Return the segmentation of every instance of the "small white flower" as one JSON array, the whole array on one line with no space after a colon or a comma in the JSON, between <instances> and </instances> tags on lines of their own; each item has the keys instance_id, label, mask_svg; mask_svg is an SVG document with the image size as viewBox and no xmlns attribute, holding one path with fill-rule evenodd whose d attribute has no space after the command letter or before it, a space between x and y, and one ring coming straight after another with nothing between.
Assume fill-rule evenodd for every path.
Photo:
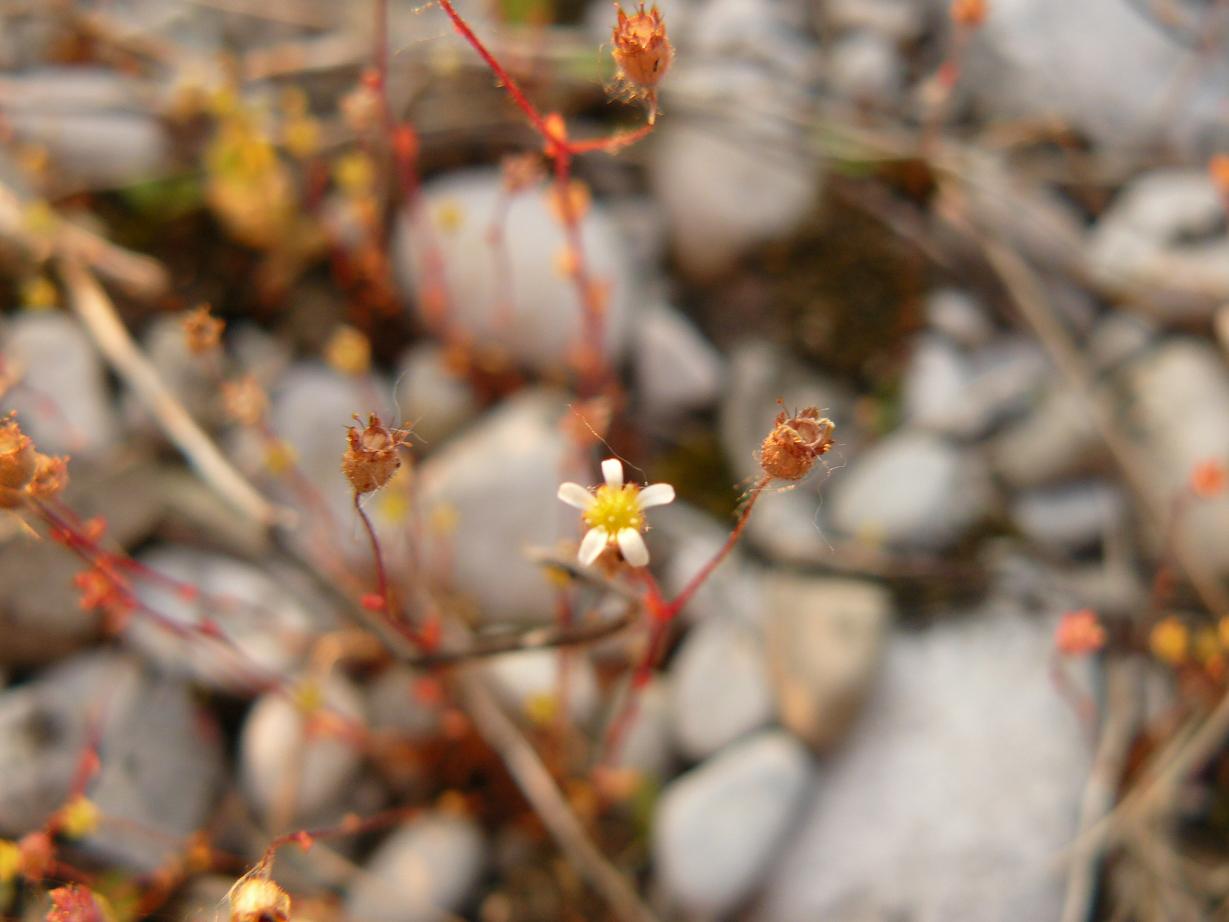
<instances>
[{"instance_id":1,"label":"small white flower","mask_svg":"<svg viewBox=\"0 0 1229 922\"><path fill-rule=\"evenodd\" d=\"M637 485L624 483L622 463L612 457L601 463L605 483L591 490L572 482L562 483L557 494L559 499L581 510L583 519L589 528L580 545L578 559L585 566L592 564L609 544L617 546L625 560L632 566L645 566L649 560L649 553L642 536L645 526L644 510L674 501L675 491L671 485L663 483L654 484L641 488Z\"/></svg>"}]
</instances>

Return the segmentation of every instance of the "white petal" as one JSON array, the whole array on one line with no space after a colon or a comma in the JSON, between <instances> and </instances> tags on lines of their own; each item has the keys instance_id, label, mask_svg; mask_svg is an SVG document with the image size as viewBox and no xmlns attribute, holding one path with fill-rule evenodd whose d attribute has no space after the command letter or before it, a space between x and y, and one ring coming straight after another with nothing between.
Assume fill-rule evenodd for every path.
<instances>
[{"instance_id":1,"label":"white petal","mask_svg":"<svg viewBox=\"0 0 1229 922\"><path fill-rule=\"evenodd\" d=\"M566 482L561 484L557 492L557 498L566 503L581 510L586 510L594 504L595 498L585 487L573 482Z\"/></svg>"},{"instance_id":2,"label":"white petal","mask_svg":"<svg viewBox=\"0 0 1229 922\"><path fill-rule=\"evenodd\" d=\"M670 503L675 499L675 491L672 485L664 483L657 483L645 487L638 495L638 506L643 509Z\"/></svg>"},{"instance_id":3,"label":"white petal","mask_svg":"<svg viewBox=\"0 0 1229 922\"><path fill-rule=\"evenodd\" d=\"M638 567L645 566L649 561L649 553L643 538L637 530L630 528L624 528L619 531L617 537L618 544L624 558L630 565Z\"/></svg>"},{"instance_id":4,"label":"white petal","mask_svg":"<svg viewBox=\"0 0 1229 922\"><path fill-rule=\"evenodd\" d=\"M592 528L587 532L580 545L578 553L578 559L580 563L587 566L592 564L600 555L608 542L608 534L604 528Z\"/></svg>"},{"instance_id":5,"label":"white petal","mask_svg":"<svg viewBox=\"0 0 1229 922\"><path fill-rule=\"evenodd\" d=\"M601 464L601 467L606 484L614 489L620 489L623 485L623 467L620 460L613 458L604 460Z\"/></svg>"}]
</instances>

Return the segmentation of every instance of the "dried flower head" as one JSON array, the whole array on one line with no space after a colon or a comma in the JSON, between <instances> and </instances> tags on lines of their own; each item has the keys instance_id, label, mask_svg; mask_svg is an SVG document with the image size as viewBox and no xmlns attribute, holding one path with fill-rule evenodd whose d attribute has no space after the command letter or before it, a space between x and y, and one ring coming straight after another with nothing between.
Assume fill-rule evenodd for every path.
<instances>
[{"instance_id":1,"label":"dried flower head","mask_svg":"<svg viewBox=\"0 0 1229 922\"><path fill-rule=\"evenodd\" d=\"M777 416L773 429L763 442L760 451L760 463L763 470L772 478L790 481L800 480L808 474L816 460L828 451L834 442L835 424L829 419L821 416L818 408L808 407L790 418L783 409Z\"/></svg>"},{"instance_id":2,"label":"dried flower head","mask_svg":"<svg viewBox=\"0 0 1229 922\"><path fill-rule=\"evenodd\" d=\"M25 486L35 474L37 463L37 454L32 440L22 432L14 414L10 414L0 425L0 488L18 490Z\"/></svg>"},{"instance_id":3,"label":"dried flower head","mask_svg":"<svg viewBox=\"0 0 1229 922\"><path fill-rule=\"evenodd\" d=\"M262 877L250 877L241 880L232 888L228 895L230 910L230 922L285 922L290 918L291 902L289 895L277 883Z\"/></svg>"},{"instance_id":4,"label":"dried flower head","mask_svg":"<svg viewBox=\"0 0 1229 922\"><path fill-rule=\"evenodd\" d=\"M248 375L232 381L223 382L222 389L223 407L227 417L240 425L252 427L257 425L264 417L268 407L268 398L264 389L254 376Z\"/></svg>"},{"instance_id":5,"label":"dried flower head","mask_svg":"<svg viewBox=\"0 0 1229 922\"><path fill-rule=\"evenodd\" d=\"M196 355L203 355L216 350L219 346L222 334L225 328L225 322L213 316L209 305L204 304L185 314L182 320L182 326L189 351Z\"/></svg>"},{"instance_id":6,"label":"dried flower head","mask_svg":"<svg viewBox=\"0 0 1229 922\"><path fill-rule=\"evenodd\" d=\"M601 464L605 483L591 491L579 484L568 481L559 487L557 495L560 500L582 510L582 519L589 528L580 545L578 558L585 566L593 564L607 547L617 548L625 561L633 566L645 566L649 560L649 553L641 534L646 528L644 509L673 502L675 490L670 484L660 483L643 487L624 483L622 463L612 457Z\"/></svg>"},{"instance_id":7,"label":"dried flower head","mask_svg":"<svg viewBox=\"0 0 1229 922\"><path fill-rule=\"evenodd\" d=\"M86 887L76 884L70 884L51 890L49 894L52 905L46 916L46 922L114 922L114 913L105 898Z\"/></svg>"},{"instance_id":8,"label":"dried flower head","mask_svg":"<svg viewBox=\"0 0 1229 922\"><path fill-rule=\"evenodd\" d=\"M372 413L365 428L353 426L347 429L348 447L342 459L342 471L350 482L356 495L362 495L378 489L386 484L396 473L401 465L398 449L405 441L407 433L403 430L391 430L384 426L377 415Z\"/></svg>"},{"instance_id":9,"label":"dried flower head","mask_svg":"<svg viewBox=\"0 0 1229 922\"><path fill-rule=\"evenodd\" d=\"M68 485L68 456L53 457L39 453L36 457L36 467L35 472L26 488L27 493L38 499L51 499L62 493Z\"/></svg>"},{"instance_id":10,"label":"dried flower head","mask_svg":"<svg viewBox=\"0 0 1229 922\"><path fill-rule=\"evenodd\" d=\"M641 1L636 12L630 17L616 4L617 22L612 31L612 53L617 69L616 78L631 97L645 99L650 105L650 123L656 119L656 88L669 69L673 56L673 51L662 16L656 6L647 11Z\"/></svg>"},{"instance_id":11,"label":"dried flower head","mask_svg":"<svg viewBox=\"0 0 1229 922\"><path fill-rule=\"evenodd\" d=\"M1056 648L1061 654L1075 656L1088 654L1098 650L1105 645L1106 634L1095 613L1090 608L1065 613L1057 627L1054 640Z\"/></svg>"}]
</instances>

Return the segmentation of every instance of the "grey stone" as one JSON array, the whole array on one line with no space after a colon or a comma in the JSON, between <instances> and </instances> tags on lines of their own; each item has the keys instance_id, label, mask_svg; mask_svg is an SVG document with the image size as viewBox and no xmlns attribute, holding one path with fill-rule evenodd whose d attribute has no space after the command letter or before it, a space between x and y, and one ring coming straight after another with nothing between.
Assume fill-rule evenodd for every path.
<instances>
[{"instance_id":1,"label":"grey stone","mask_svg":"<svg viewBox=\"0 0 1229 922\"><path fill-rule=\"evenodd\" d=\"M994 472L1009 485L1018 489L1050 484L1090 471L1103 456L1104 450L1089 409L1080 395L1060 382L1051 384L1041 395L1036 405L1020 420L994 437L989 444L988 456Z\"/></svg>"},{"instance_id":2,"label":"grey stone","mask_svg":"<svg viewBox=\"0 0 1229 922\"><path fill-rule=\"evenodd\" d=\"M78 457L103 453L115 446L119 435L116 417L109 396L103 365L91 341L74 317L60 312L22 313L8 325L4 345L4 357L21 375L21 384L4 396L4 407L18 410L21 424L42 452L54 454L68 453Z\"/></svg>"},{"instance_id":3,"label":"grey stone","mask_svg":"<svg viewBox=\"0 0 1229 922\"><path fill-rule=\"evenodd\" d=\"M257 700L246 717L240 737L239 774L244 793L258 814L281 832L306 823L319 822L341 806L362 762L362 753L352 740L329 734L311 734L308 730L309 717L285 691L270 691ZM354 687L339 675L333 675L317 687L325 711L351 723L364 724L363 701Z\"/></svg>"},{"instance_id":4,"label":"grey stone","mask_svg":"<svg viewBox=\"0 0 1229 922\"><path fill-rule=\"evenodd\" d=\"M542 703L550 702L552 709L558 705L562 664L560 651L543 649L521 651L490 658L482 669L492 681L492 686L508 708L524 717L533 717ZM576 725L585 724L593 715L599 702L597 681L592 664L583 653L569 656L567 667L567 706L569 719Z\"/></svg>"},{"instance_id":5,"label":"grey stone","mask_svg":"<svg viewBox=\"0 0 1229 922\"><path fill-rule=\"evenodd\" d=\"M175 841L201 828L211 808L222 774L222 752L217 730L201 718L188 685L147 672L134 657L110 652L85 654L57 665L34 681L0 693L0 768L6 781L0 789L0 835L17 836L38 828L67 800L89 736L97 732L101 769L84 791L106 815L118 816L143 828L103 828L84 839L81 846L105 860L142 873L153 871L176 853Z\"/></svg>"},{"instance_id":6,"label":"grey stone","mask_svg":"<svg viewBox=\"0 0 1229 922\"><path fill-rule=\"evenodd\" d=\"M559 260L566 241L565 228L548 207L548 186L518 195L509 206L503 232L510 273L505 279L496 269L496 254L489 242L489 229L499 207L502 185L500 174L493 170L462 173L431 181L424 186L420 220L432 220L432 237L427 239L414 219L402 214L393 246L398 278L409 297L415 295L415 285L423 282L431 243L439 249L449 301L449 322L479 345L502 352L514 362L541 371L565 370L583 334L583 316L574 282L560 271ZM617 361L625 347L639 293L634 287L636 278L615 225L598 202L592 202L580 225L589 275L610 286L604 319L603 353Z\"/></svg>"},{"instance_id":7,"label":"grey stone","mask_svg":"<svg viewBox=\"0 0 1229 922\"><path fill-rule=\"evenodd\" d=\"M987 473L977 457L936 436L914 431L899 431L866 451L849 473L831 486L831 520L834 527L848 537L897 549L939 550L952 546L988 513L993 498Z\"/></svg>"},{"instance_id":8,"label":"grey stone","mask_svg":"<svg viewBox=\"0 0 1229 922\"><path fill-rule=\"evenodd\" d=\"M1208 460L1224 464L1229 443L1229 371L1221 354L1212 346L1196 339L1172 338L1148 355L1121 371L1127 432L1146 455L1149 485L1157 502L1166 506L1189 489L1190 476L1197 465ZM1223 495L1190 503L1179 520L1179 534L1192 558L1219 572L1229 572L1229 544L1222 539L1229 525L1229 496Z\"/></svg>"},{"instance_id":9,"label":"grey stone","mask_svg":"<svg viewBox=\"0 0 1229 922\"><path fill-rule=\"evenodd\" d=\"M629 721L621 743L611 761L613 767L632 771L655 782L664 781L674 761L674 753L670 723L670 703L666 685L661 679L653 678L639 690L634 712Z\"/></svg>"},{"instance_id":10,"label":"grey stone","mask_svg":"<svg viewBox=\"0 0 1229 922\"><path fill-rule=\"evenodd\" d=\"M646 415L656 421L669 422L690 411L705 408L714 402L721 392L725 369L723 358L686 317L673 308L660 303L645 311L634 333L634 351L637 395L643 401Z\"/></svg>"},{"instance_id":11,"label":"grey stone","mask_svg":"<svg viewBox=\"0 0 1229 922\"><path fill-rule=\"evenodd\" d=\"M863 581L774 574L767 582L768 606L766 629L771 679L781 723L817 749L826 749L841 739L857 714L876 674L892 618L891 596L880 586Z\"/></svg>"},{"instance_id":12,"label":"grey stone","mask_svg":"<svg viewBox=\"0 0 1229 922\"><path fill-rule=\"evenodd\" d=\"M681 754L695 760L705 759L737 740L769 723L773 716L773 704L766 665L763 641L754 631L728 618L707 620L690 630L671 666L669 682L669 710L673 735Z\"/></svg>"},{"instance_id":13,"label":"grey stone","mask_svg":"<svg viewBox=\"0 0 1229 922\"><path fill-rule=\"evenodd\" d=\"M56 181L71 180L94 188L120 185L156 175L169 165L170 143L152 112L151 101L145 87L130 79L102 69L64 68L32 71L0 78L0 102L11 130L21 142L46 148L56 168Z\"/></svg>"},{"instance_id":14,"label":"grey stone","mask_svg":"<svg viewBox=\"0 0 1229 922\"><path fill-rule=\"evenodd\" d=\"M411 821L388 837L374 853L364 873L357 878L344 903L348 917L375 922L434 922L452 917L462 910L478 881L487 860L485 841L476 824L467 818L430 812Z\"/></svg>"},{"instance_id":15,"label":"grey stone","mask_svg":"<svg viewBox=\"0 0 1229 922\"><path fill-rule=\"evenodd\" d=\"M1159 141L1171 142L1188 153L1203 148L1206 155L1220 121L1219 101L1226 76L1224 61L1209 61L1178 96L1170 96L1191 50L1169 32L1152 11L1145 12L1116 0L1084 0L1078 4L1062 0L1002 0L989 6L987 21L975 32L966 55L964 83L997 118L1054 118L1077 126L1106 148L1128 150Z\"/></svg>"},{"instance_id":16,"label":"grey stone","mask_svg":"<svg viewBox=\"0 0 1229 922\"><path fill-rule=\"evenodd\" d=\"M673 596L681 592L709 561L725 542L735 522L722 523L680 501L653 511L653 527L646 536L652 555L666 559L661 578L663 587ZM747 626L757 626L761 616L762 598L759 570L751 565L737 546L698 589L680 614L687 622L719 618L736 620Z\"/></svg>"},{"instance_id":17,"label":"grey stone","mask_svg":"<svg viewBox=\"0 0 1229 922\"><path fill-rule=\"evenodd\" d=\"M315 635L327 622L310 612L295 596L294 585L288 574L252 566L238 560L184 546L159 546L141 555L138 561L158 575L135 580L136 596L144 606L166 621L166 626L138 611L124 628L125 639L169 672L186 675L212 687L240 693L259 687L273 678L284 676L306 652ZM182 636L169 628L199 627L205 619L211 619L230 643L214 642L200 634Z\"/></svg>"},{"instance_id":18,"label":"grey stone","mask_svg":"<svg viewBox=\"0 0 1229 922\"><path fill-rule=\"evenodd\" d=\"M559 425L566 411L562 396L548 391L530 390L513 397L428 458L419 468L418 503L426 521L443 513L455 519L455 529L437 540L445 540L457 551L447 555L447 579L477 605L479 618L495 621L511 619L541 621L553 617L555 592L539 569L524 557L526 547L552 546L560 537L580 536L579 516L555 497L560 481L591 482L591 474L575 468L574 454Z\"/></svg>"},{"instance_id":19,"label":"grey stone","mask_svg":"<svg viewBox=\"0 0 1229 922\"><path fill-rule=\"evenodd\" d=\"M1099 219L1091 237L1089 253L1092 269L1104 286L1147 295L1150 305L1177 317L1207 317L1229 297L1229 237L1222 230L1224 203L1207 171L1185 170L1158 170L1134 179Z\"/></svg>"},{"instance_id":20,"label":"grey stone","mask_svg":"<svg viewBox=\"0 0 1229 922\"><path fill-rule=\"evenodd\" d=\"M802 827L769 872L756 922L889 920L905 914L919 922L1028 922L1059 917L1064 885L1053 857L1071 842L1091 756L1081 726L1048 677L1054 619L1037 620L1006 608L946 622L920 632L898 633L890 641L878 686L847 743L827 763L817 799L802 817Z\"/></svg>"},{"instance_id":21,"label":"grey stone","mask_svg":"<svg viewBox=\"0 0 1229 922\"><path fill-rule=\"evenodd\" d=\"M423 342L415 345L402 356L396 380L396 399L400 418L412 424L415 437L423 442L428 450L436 447L472 419L478 411L478 403L468 382L458 376L447 367L445 350L436 343Z\"/></svg>"},{"instance_id":22,"label":"grey stone","mask_svg":"<svg viewBox=\"0 0 1229 922\"><path fill-rule=\"evenodd\" d=\"M889 106L898 99L903 85L903 61L892 41L875 31L860 30L841 37L833 46L826 67L827 78L835 92L854 103L871 103L881 106Z\"/></svg>"},{"instance_id":23,"label":"grey stone","mask_svg":"<svg viewBox=\"0 0 1229 922\"><path fill-rule=\"evenodd\" d=\"M726 914L751 895L769 871L812 785L813 768L806 748L782 731L765 731L744 740L668 784L659 801L652 837L655 865L664 894L689 914L708 918Z\"/></svg>"},{"instance_id":24,"label":"grey stone","mask_svg":"<svg viewBox=\"0 0 1229 922\"><path fill-rule=\"evenodd\" d=\"M994 335L994 326L987 314L984 306L970 294L960 289L942 288L931 292L926 298L926 315L929 326L960 346L971 349L988 344Z\"/></svg>"},{"instance_id":25,"label":"grey stone","mask_svg":"<svg viewBox=\"0 0 1229 922\"><path fill-rule=\"evenodd\" d=\"M1011 505L1011 514L1017 526L1028 537L1054 551L1077 551L1094 545L1123 523L1128 512L1126 500L1118 488L1104 481L1085 481L1029 491L1018 496Z\"/></svg>"}]
</instances>

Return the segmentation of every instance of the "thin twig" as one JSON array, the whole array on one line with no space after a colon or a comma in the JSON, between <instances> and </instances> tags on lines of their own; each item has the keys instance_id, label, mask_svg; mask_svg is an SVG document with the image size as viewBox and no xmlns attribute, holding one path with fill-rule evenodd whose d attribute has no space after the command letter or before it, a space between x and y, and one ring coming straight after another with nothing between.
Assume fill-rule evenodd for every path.
<instances>
[{"instance_id":1,"label":"thin twig","mask_svg":"<svg viewBox=\"0 0 1229 922\"><path fill-rule=\"evenodd\" d=\"M564 854L607 902L620 922L654 922L655 916L641 900L630 882L601 852L585 830L539 756L513 723L503 712L480 674L469 669L458 678L467 710L480 734L501 757L518 786Z\"/></svg>"},{"instance_id":2,"label":"thin twig","mask_svg":"<svg viewBox=\"0 0 1229 922\"><path fill-rule=\"evenodd\" d=\"M119 317L111 301L88 269L74 259L61 259L61 274L69 293L72 308L80 318L101 352L118 374L133 390L156 419L168 437L190 461L205 482L243 514L269 528L292 521L293 513L275 506L265 499L228 460L161 379L153 365L136 344Z\"/></svg>"}]
</instances>

